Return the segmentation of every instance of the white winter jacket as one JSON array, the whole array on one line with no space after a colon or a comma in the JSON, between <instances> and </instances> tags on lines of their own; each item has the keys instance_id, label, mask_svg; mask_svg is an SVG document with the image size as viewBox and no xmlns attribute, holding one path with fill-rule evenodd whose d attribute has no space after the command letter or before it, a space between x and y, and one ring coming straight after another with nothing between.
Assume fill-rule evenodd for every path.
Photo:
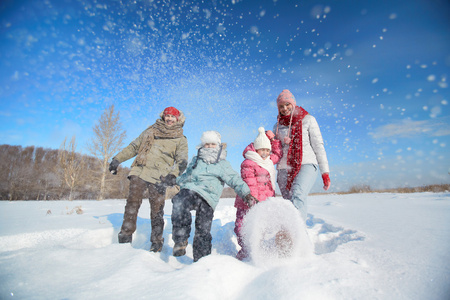
<instances>
[{"instance_id":1,"label":"white winter jacket","mask_svg":"<svg viewBox=\"0 0 450 300\"><path fill-rule=\"evenodd\" d=\"M321 173L329 173L329 167L324 146L323 140L318 123L312 115L308 114L302 119L302 146L303 150L302 159L302 164L314 164L319 165ZM275 123L273 130L276 139L280 140L282 144L283 156L277 165L277 169L288 169L287 160L289 145L284 143L284 137L288 136L289 127L278 124L278 131L277 128L277 123Z\"/></svg>"}]
</instances>

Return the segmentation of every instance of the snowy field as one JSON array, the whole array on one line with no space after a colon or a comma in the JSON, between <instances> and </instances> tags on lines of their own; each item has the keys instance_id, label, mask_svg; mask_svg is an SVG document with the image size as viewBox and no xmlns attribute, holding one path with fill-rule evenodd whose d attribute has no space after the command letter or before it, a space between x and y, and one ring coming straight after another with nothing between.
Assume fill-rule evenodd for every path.
<instances>
[{"instance_id":1,"label":"snowy field","mask_svg":"<svg viewBox=\"0 0 450 300\"><path fill-rule=\"evenodd\" d=\"M0 299L256 299L450 299L450 193L427 193L405 194L375 193L364 194L310 196L309 201L309 217L305 236L314 247L312 255L299 255L295 258L242 262L233 258L238 249L233 229L235 214L234 199L222 199L216 211L212 229L213 239L212 254L195 263L192 262L192 233L190 238L186 256L177 258L171 256L173 244L171 237L171 202L167 200L165 212L166 227L164 232L165 242L163 252L155 254L148 251L150 226L148 201L144 201L139 213L138 226L132 245L117 243L117 234L121 225L125 200L87 201L32 201L0 202Z\"/></svg>"}]
</instances>

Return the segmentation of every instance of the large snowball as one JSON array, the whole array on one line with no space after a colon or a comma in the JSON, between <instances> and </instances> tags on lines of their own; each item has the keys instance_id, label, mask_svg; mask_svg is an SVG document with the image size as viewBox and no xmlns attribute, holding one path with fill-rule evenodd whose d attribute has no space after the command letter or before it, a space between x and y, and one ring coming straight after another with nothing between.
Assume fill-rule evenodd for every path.
<instances>
[{"instance_id":1,"label":"large snowball","mask_svg":"<svg viewBox=\"0 0 450 300\"><path fill-rule=\"evenodd\" d=\"M304 258L312 255L313 251L313 247L306 230L305 222L301 217L299 212L290 201L279 198L268 198L267 200L259 203L251 208L245 217L242 231L243 237L249 251L250 257L255 264L264 265L288 259L293 259Z\"/></svg>"}]
</instances>

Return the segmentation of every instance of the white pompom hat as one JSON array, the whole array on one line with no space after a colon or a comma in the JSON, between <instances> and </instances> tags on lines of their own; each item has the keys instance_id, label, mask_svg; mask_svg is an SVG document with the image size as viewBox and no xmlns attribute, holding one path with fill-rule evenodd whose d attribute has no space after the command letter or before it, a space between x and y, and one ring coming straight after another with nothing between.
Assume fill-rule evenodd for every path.
<instances>
[{"instance_id":1,"label":"white pompom hat","mask_svg":"<svg viewBox=\"0 0 450 300\"><path fill-rule=\"evenodd\" d=\"M258 130L258 135L254 141L254 146L255 150L262 149L267 149L271 150L271 144L269 139L266 135L264 127L259 127Z\"/></svg>"},{"instance_id":2,"label":"white pompom hat","mask_svg":"<svg viewBox=\"0 0 450 300\"><path fill-rule=\"evenodd\" d=\"M203 146L208 143L210 143L220 145L221 143L221 136L219 132L215 131L204 131L201 137L201 145Z\"/></svg>"}]
</instances>

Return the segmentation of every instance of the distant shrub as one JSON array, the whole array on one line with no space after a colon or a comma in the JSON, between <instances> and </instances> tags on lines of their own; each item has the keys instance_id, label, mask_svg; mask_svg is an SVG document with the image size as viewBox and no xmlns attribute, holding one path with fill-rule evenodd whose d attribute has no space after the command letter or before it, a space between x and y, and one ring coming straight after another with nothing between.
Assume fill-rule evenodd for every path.
<instances>
[{"instance_id":1,"label":"distant shrub","mask_svg":"<svg viewBox=\"0 0 450 300\"><path fill-rule=\"evenodd\" d=\"M370 193L372 190L370 186L368 185L355 185L357 186L353 186L349 189L348 193Z\"/></svg>"},{"instance_id":2,"label":"distant shrub","mask_svg":"<svg viewBox=\"0 0 450 300\"><path fill-rule=\"evenodd\" d=\"M77 206L73 208L71 209L73 210L68 211L68 207L66 207L67 211L67 214L70 215L74 213L75 211L78 214L83 214L84 211L83 211L81 206Z\"/></svg>"},{"instance_id":3,"label":"distant shrub","mask_svg":"<svg viewBox=\"0 0 450 300\"><path fill-rule=\"evenodd\" d=\"M450 184L435 184L433 185L428 185L417 187L404 187L385 189L378 189L374 190L368 185L357 185L353 186L346 192L340 192L337 194L342 194L365 193L380 193L384 192L397 193L407 193L430 192L436 193L441 192L450 192Z\"/></svg>"}]
</instances>

